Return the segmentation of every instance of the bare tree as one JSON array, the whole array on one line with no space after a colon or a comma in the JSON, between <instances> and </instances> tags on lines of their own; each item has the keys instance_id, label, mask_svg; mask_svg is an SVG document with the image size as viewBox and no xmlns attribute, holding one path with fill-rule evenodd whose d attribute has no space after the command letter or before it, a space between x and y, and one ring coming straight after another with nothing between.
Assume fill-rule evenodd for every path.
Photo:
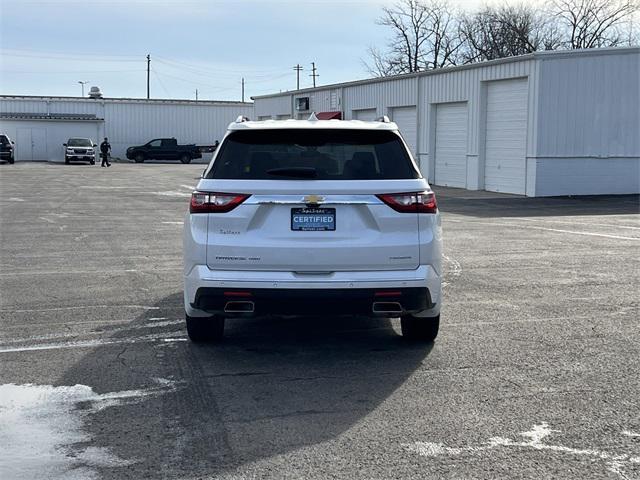
<instances>
[{"instance_id":1,"label":"bare tree","mask_svg":"<svg viewBox=\"0 0 640 480\"><path fill-rule=\"evenodd\" d=\"M565 36L564 41L566 48L577 49L608 47L633 44L637 41L637 25L635 17L639 10L639 4L637 0L553 0L552 12Z\"/></svg>"},{"instance_id":2,"label":"bare tree","mask_svg":"<svg viewBox=\"0 0 640 480\"><path fill-rule=\"evenodd\" d=\"M476 13L463 16L460 25L460 34L464 41L464 46L461 52L464 62L474 62L527 54L535 51L557 49L560 45L560 36L555 25L542 13L529 6L521 5L510 6L505 5L500 7L486 7Z\"/></svg>"},{"instance_id":3,"label":"bare tree","mask_svg":"<svg viewBox=\"0 0 640 480\"><path fill-rule=\"evenodd\" d=\"M421 71L455 64L461 43L457 34L457 21L455 13L446 0L409 0L401 0L392 7L383 7L383 15L376 23L391 28L392 36L385 51L373 47L369 48L370 63L364 63L370 73L377 76L383 76Z\"/></svg>"}]
</instances>

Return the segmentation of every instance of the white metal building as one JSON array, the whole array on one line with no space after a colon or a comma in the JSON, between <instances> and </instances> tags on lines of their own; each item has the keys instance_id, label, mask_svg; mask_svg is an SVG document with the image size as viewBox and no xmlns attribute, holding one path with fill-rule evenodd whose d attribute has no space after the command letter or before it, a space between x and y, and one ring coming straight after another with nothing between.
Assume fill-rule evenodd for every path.
<instances>
[{"instance_id":1,"label":"white metal building","mask_svg":"<svg viewBox=\"0 0 640 480\"><path fill-rule=\"evenodd\" d=\"M398 124L405 139L430 182L437 185L537 196L640 193L640 48L621 48L536 53L523 56L414 74L366 80L277 94L254 97L257 119L307 118L312 111L321 112L326 117L339 113L345 119L371 120L385 114Z\"/></svg>"},{"instance_id":2,"label":"white metal building","mask_svg":"<svg viewBox=\"0 0 640 480\"><path fill-rule=\"evenodd\" d=\"M112 146L112 156L124 158L127 147L142 144L155 138L174 137L181 143L195 143L201 145L209 145L222 138L228 125L240 115L253 116L253 104L237 102L108 98L9 96L0 96L0 133L8 134L16 144L16 160L63 160L62 144L72 137L87 137L97 142L107 135Z\"/></svg>"}]
</instances>

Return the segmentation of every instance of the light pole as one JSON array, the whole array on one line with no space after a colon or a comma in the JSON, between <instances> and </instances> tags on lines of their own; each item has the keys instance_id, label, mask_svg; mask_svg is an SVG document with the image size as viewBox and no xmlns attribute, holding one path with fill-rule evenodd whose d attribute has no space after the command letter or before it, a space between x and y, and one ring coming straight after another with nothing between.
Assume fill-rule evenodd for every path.
<instances>
[{"instance_id":1,"label":"light pole","mask_svg":"<svg viewBox=\"0 0 640 480\"><path fill-rule=\"evenodd\" d=\"M84 85L90 82L88 81L78 81L79 84L81 84L82 90L82 97L84 97Z\"/></svg>"}]
</instances>

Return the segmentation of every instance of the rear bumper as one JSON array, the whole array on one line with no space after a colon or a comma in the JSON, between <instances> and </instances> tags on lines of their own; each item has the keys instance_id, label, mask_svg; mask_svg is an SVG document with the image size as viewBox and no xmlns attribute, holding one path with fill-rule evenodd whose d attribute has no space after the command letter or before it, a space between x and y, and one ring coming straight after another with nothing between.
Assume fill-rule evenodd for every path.
<instances>
[{"instance_id":1,"label":"rear bumper","mask_svg":"<svg viewBox=\"0 0 640 480\"><path fill-rule=\"evenodd\" d=\"M253 289L246 290L203 287L197 290L192 307L210 313L219 313L229 315L265 315L269 314L284 315L310 315L333 314L398 316L398 314L420 312L434 307L428 288L378 289ZM250 311L246 312L238 311L238 303L250 305ZM395 313L389 313L385 308L393 308ZM227 313L235 310L234 314ZM395 312L396 307L400 313Z\"/></svg>"},{"instance_id":2,"label":"rear bumper","mask_svg":"<svg viewBox=\"0 0 640 480\"><path fill-rule=\"evenodd\" d=\"M337 272L327 275L300 275L290 272L242 271L223 271L211 270L206 266L198 265L185 274L184 302L187 313L192 316L223 312L227 301L254 301L254 314L324 314L328 313L373 315L373 301L401 303L403 313L428 312L430 316L439 314L441 298L441 278L431 266L423 265L414 270ZM376 296L376 292L400 292L400 295L385 294ZM224 295L236 291L244 292L244 296Z\"/></svg>"}]
</instances>

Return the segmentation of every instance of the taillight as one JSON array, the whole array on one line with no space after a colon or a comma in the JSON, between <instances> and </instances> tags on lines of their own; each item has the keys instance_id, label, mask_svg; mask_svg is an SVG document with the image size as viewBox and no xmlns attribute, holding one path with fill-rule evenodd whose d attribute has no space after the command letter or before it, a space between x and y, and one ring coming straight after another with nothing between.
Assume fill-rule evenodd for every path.
<instances>
[{"instance_id":1,"label":"taillight","mask_svg":"<svg viewBox=\"0 0 640 480\"><path fill-rule=\"evenodd\" d=\"M232 210L247 199L250 195L245 194L225 193L203 192L196 191L192 193L190 205L190 213L225 213Z\"/></svg>"},{"instance_id":2,"label":"taillight","mask_svg":"<svg viewBox=\"0 0 640 480\"><path fill-rule=\"evenodd\" d=\"M433 214L437 213L437 206L435 194L432 192L409 192L405 193L379 194L377 197L393 209L402 213L428 213Z\"/></svg>"}]
</instances>

